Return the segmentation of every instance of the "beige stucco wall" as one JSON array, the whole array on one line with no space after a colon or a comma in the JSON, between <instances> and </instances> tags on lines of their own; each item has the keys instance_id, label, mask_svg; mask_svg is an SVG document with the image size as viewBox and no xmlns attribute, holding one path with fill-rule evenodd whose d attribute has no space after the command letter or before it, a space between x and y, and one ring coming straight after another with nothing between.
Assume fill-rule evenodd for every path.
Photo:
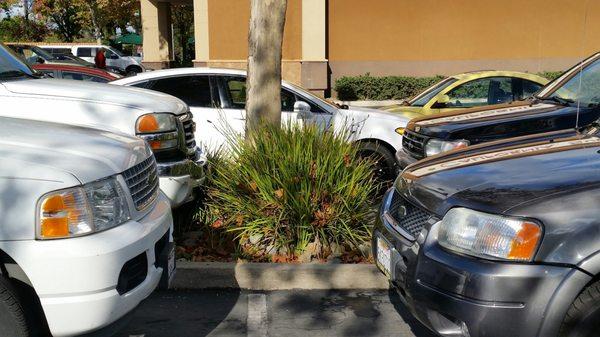
<instances>
[{"instance_id":1,"label":"beige stucco wall","mask_svg":"<svg viewBox=\"0 0 600 337\"><path fill-rule=\"evenodd\" d=\"M247 57L247 42L250 12L250 0L208 0L208 5L210 60L245 60ZM284 30L283 59L288 60L300 60L302 55L301 32L302 13L301 0L289 0L286 15L286 22Z\"/></svg>"},{"instance_id":2,"label":"beige stucco wall","mask_svg":"<svg viewBox=\"0 0 600 337\"><path fill-rule=\"evenodd\" d=\"M600 48L600 1L572 0L505 0L501 1L483 0L380 0L367 2L360 0L329 0L328 21L329 25L328 54L333 79L343 75L363 74L369 72L374 75L402 74L407 75L423 75L446 74L479 69L511 69L535 72L546 70L561 70ZM585 2L589 3L586 16Z\"/></svg>"}]
</instances>

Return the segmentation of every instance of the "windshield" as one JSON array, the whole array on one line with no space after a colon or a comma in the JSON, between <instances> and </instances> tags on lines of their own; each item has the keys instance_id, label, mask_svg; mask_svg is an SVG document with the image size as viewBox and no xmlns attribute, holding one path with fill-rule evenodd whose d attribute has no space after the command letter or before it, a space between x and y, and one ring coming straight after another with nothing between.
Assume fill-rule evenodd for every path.
<instances>
[{"instance_id":1,"label":"windshield","mask_svg":"<svg viewBox=\"0 0 600 337\"><path fill-rule=\"evenodd\" d=\"M293 87L296 91L300 92L304 95L309 96L315 100L316 100L334 109L338 109L339 108L330 102L323 99L324 98L319 97L307 90L290 83L286 83L290 86Z\"/></svg>"},{"instance_id":2,"label":"windshield","mask_svg":"<svg viewBox=\"0 0 600 337\"><path fill-rule=\"evenodd\" d=\"M107 48L106 51L106 57L110 57L110 54L113 53L120 57L124 57L123 53L122 53L116 49L112 48Z\"/></svg>"},{"instance_id":3,"label":"windshield","mask_svg":"<svg viewBox=\"0 0 600 337\"><path fill-rule=\"evenodd\" d=\"M53 55L44 50L40 48L35 46L31 46L30 49L32 53L32 55L36 55L45 60L53 60L57 58L53 56Z\"/></svg>"},{"instance_id":4,"label":"windshield","mask_svg":"<svg viewBox=\"0 0 600 337\"><path fill-rule=\"evenodd\" d=\"M540 92L537 97L541 99L550 99L567 103L576 103L582 106L594 106L600 104L600 58L590 62L583 61L583 70L579 64L566 72Z\"/></svg>"},{"instance_id":5,"label":"windshield","mask_svg":"<svg viewBox=\"0 0 600 337\"><path fill-rule=\"evenodd\" d=\"M408 102L410 106L422 107L426 105L429 101L444 89L458 80L454 78L446 78L435 84L424 91Z\"/></svg>"},{"instance_id":6,"label":"windshield","mask_svg":"<svg viewBox=\"0 0 600 337\"><path fill-rule=\"evenodd\" d=\"M30 76L34 76L34 71L24 62L11 50L4 45L0 41L0 81L3 80L16 78Z\"/></svg>"}]
</instances>

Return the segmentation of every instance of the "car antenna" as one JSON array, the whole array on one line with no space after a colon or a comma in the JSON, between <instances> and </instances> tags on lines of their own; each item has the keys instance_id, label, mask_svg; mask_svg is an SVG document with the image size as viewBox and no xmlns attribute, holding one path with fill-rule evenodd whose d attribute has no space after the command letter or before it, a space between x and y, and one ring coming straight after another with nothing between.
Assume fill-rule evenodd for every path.
<instances>
[{"instance_id":1,"label":"car antenna","mask_svg":"<svg viewBox=\"0 0 600 337\"><path fill-rule=\"evenodd\" d=\"M577 100L576 120L575 127L579 134L579 118L580 112L581 96L582 78L583 64L582 60L579 65L579 80L577 94L578 99ZM583 27L581 47L581 58L583 59L585 51L585 47L586 31L588 15L589 5L589 0L586 0L585 6L585 10L583 23Z\"/></svg>"}]
</instances>

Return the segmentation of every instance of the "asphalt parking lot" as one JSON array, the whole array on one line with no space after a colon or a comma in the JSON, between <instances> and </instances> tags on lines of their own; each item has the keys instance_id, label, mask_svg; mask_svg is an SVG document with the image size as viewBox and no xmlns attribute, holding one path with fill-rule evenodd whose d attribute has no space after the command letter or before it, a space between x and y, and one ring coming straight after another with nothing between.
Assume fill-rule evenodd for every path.
<instances>
[{"instance_id":1,"label":"asphalt parking lot","mask_svg":"<svg viewBox=\"0 0 600 337\"><path fill-rule=\"evenodd\" d=\"M121 337L168 337L239 336L263 337L268 336L304 337L313 336L366 336L435 337L428 330L407 313L394 291L290 291L256 292L229 290L207 290L205 291L168 291L155 293L140 306L127 326L116 336Z\"/></svg>"}]
</instances>

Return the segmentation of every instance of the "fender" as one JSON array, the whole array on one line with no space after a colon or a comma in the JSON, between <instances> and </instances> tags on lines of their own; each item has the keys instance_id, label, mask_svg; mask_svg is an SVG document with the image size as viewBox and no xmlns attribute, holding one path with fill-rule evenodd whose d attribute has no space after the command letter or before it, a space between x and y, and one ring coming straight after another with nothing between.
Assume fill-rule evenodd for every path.
<instances>
[{"instance_id":1,"label":"fender","mask_svg":"<svg viewBox=\"0 0 600 337\"><path fill-rule=\"evenodd\" d=\"M562 323L567 312L573 302L584 288L594 279L589 275L578 269L573 269L567 278L565 278L557 290L551 295L552 297L544 313L544 318L537 335L539 337L557 336Z\"/></svg>"},{"instance_id":2,"label":"fender","mask_svg":"<svg viewBox=\"0 0 600 337\"><path fill-rule=\"evenodd\" d=\"M550 310L545 313L545 318L538 334L539 337L550 336L554 336L558 334L562 322L569 308L573 302L585 287L591 283L600 273L600 251L591 255L578 264L579 269L574 269L564 281L553 295L549 306Z\"/></svg>"},{"instance_id":3,"label":"fender","mask_svg":"<svg viewBox=\"0 0 600 337\"><path fill-rule=\"evenodd\" d=\"M390 135L389 124L385 126L379 125L383 120L372 119L363 121L359 129L354 138L354 141L358 142L360 141L375 140L381 143L387 144L394 149L393 154L402 148L402 138L399 134ZM375 123L376 120L380 123Z\"/></svg>"}]
</instances>

